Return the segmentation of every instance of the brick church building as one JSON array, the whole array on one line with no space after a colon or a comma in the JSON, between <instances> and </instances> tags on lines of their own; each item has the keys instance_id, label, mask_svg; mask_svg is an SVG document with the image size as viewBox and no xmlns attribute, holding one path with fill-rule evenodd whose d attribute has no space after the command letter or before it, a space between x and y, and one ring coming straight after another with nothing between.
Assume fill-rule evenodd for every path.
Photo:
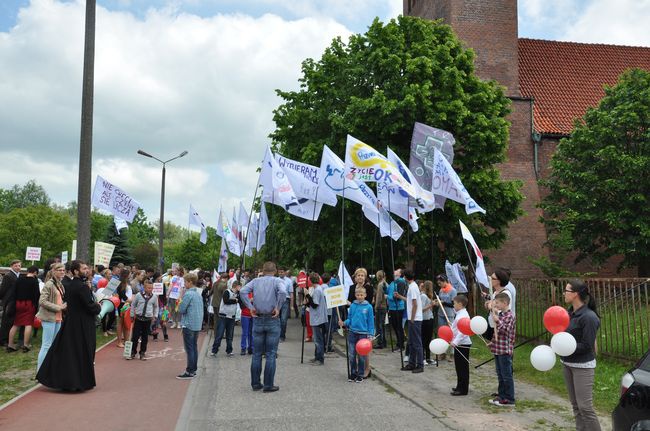
<instances>
[{"instance_id":1,"label":"brick church building","mask_svg":"<svg viewBox=\"0 0 650 431\"><path fill-rule=\"evenodd\" d=\"M604 94L603 85L615 85L619 75L627 69L637 66L650 71L650 48L552 41L518 38L517 0L403 0L403 14L430 19L441 19L452 27L460 39L476 52L475 71L481 79L492 79L504 86L512 104L509 120L511 124L507 161L500 166L502 177L509 180L519 179L523 182L522 192L525 197L521 208L527 213L509 227L507 240L499 250L485 250L486 254L495 265L511 267L514 277L529 277L542 276L541 271L530 262L529 257L549 256L549 251L544 245L547 239L545 227L538 221L542 211L536 207L545 191L538 186L538 180L547 176L550 159L560 139L571 135L574 119L584 116L587 108L597 106ZM596 272L601 276L615 275L618 261L613 259L601 268L592 267L589 262L583 262L573 269L585 272ZM624 270L620 275L635 276L636 270ZM564 266L571 267L571 259Z\"/></svg>"}]
</instances>

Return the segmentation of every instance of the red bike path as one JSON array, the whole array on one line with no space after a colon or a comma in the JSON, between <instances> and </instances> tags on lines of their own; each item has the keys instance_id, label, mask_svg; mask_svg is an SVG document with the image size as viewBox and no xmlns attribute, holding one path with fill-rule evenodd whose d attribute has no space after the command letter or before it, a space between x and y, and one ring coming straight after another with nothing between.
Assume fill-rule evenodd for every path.
<instances>
[{"instance_id":1,"label":"red bike path","mask_svg":"<svg viewBox=\"0 0 650 431\"><path fill-rule=\"evenodd\" d=\"M80 393L68 393L52 390L40 385L6 404L0 411L0 431L27 430L56 430L131 431L135 429L142 431L157 431L174 430L188 389L191 381L175 379L186 369L186 359L180 329L169 329L169 342L149 340L146 362L138 359L127 361L122 355L124 350L116 347L116 341L111 342L96 353L95 368L97 386L92 390ZM205 332L200 332L199 351L205 338Z\"/></svg>"}]
</instances>

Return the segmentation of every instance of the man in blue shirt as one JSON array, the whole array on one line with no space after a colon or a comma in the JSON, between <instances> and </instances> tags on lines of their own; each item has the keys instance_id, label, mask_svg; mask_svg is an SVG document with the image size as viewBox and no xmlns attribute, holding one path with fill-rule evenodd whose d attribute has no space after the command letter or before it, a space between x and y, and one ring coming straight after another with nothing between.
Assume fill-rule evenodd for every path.
<instances>
[{"instance_id":1,"label":"man in blue shirt","mask_svg":"<svg viewBox=\"0 0 650 431\"><path fill-rule=\"evenodd\" d=\"M282 342L286 340L286 331L288 319L290 314L291 304L291 297L293 293L293 282L289 276L287 276L285 268L281 267L278 271L279 278L282 280L283 284L285 290L286 298L281 308L280 313L281 328L280 339Z\"/></svg>"},{"instance_id":2,"label":"man in blue shirt","mask_svg":"<svg viewBox=\"0 0 650 431\"><path fill-rule=\"evenodd\" d=\"M402 275L402 269L398 268L394 272L394 281L389 284L386 294L389 316L389 322L396 335L397 341L397 345L400 351L404 349L404 332L402 322L402 320L405 308L405 302L394 295L396 293L402 296L406 296L406 283Z\"/></svg>"},{"instance_id":3,"label":"man in blue shirt","mask_svg":"<svg viewBox=\"0 0 650 431\"><path fill-rule=\"evenodd\" d=\"M240 290L240 298L242 302L250 311L254 319L253 332L253 353L251 365L251 386L254 391L274 392L280 388L274 384L277 350L279 342L281 327L279 316L281 308L286 299L286 290L282 280L275 277L276 265L272 262L265 262L263 266L263 276L250 281ZM264 370L264 380L262 385L261 381L262 361L262 352L265 352L266 362ZM254 306L248 297L249 292L253 293Z\"/></svg>"}]
</instances>

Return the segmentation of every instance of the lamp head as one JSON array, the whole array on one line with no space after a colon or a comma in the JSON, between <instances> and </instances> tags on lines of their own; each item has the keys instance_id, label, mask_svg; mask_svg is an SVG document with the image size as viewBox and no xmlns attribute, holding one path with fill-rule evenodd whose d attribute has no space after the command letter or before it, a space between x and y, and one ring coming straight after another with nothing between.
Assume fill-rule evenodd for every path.
<instances>
[{"instance_id":1,"label":"lamp head","mask_svg":"<svg viewBox=\"0 0 650 431\"><path fill-rule=\"evenodd\" d=\"M153 158L153 156L146 152L142 150L138 150L137 153L138 154L142 155L146 157Z\"/></svg>"}]
</instances>

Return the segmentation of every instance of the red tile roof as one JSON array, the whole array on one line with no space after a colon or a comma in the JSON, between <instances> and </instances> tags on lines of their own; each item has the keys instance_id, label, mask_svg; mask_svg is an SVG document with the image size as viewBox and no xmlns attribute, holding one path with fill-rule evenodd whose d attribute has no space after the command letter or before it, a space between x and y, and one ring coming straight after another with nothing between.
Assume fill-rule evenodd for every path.
<instances>
[{"instance_id":1,"label":"red tile roof","mask_svg":"<svg viewBox=\"0 0 650 431\"><path fill-rule=\"evenodd\" d=\"M633 67L639 67L650 71L650 48L597 44L590 44L529 39L521 38L518 43L519 59L519 79L521 96L534 98L534 114L535 130L542 134L567 135L571 133L574 119L583 116L588 108L596 106L604 95L603 85L614 85L623 71Z\"/></svg>"}]
</instances>

